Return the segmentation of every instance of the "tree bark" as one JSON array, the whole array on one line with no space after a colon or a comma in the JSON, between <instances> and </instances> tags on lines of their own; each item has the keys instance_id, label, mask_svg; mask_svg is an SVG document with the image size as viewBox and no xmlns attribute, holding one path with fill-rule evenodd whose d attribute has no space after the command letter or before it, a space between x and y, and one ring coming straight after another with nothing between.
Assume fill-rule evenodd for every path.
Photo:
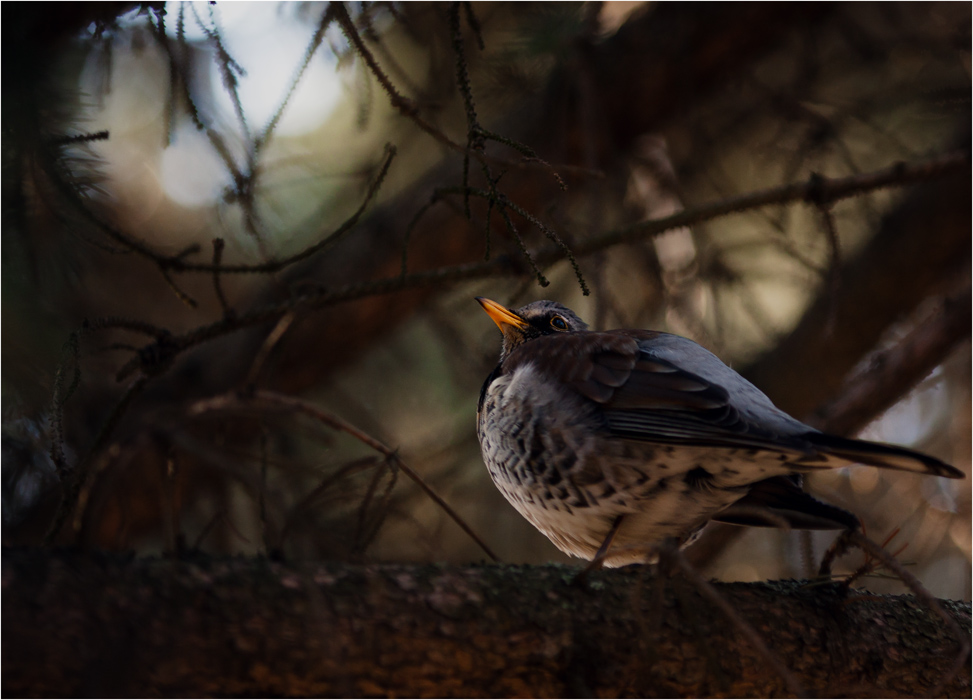
<instances>
[{"instance_id":1,"label":"tree bark","mask_svg":"<svg viewBox=\"0 0 973 700\"><path fill-rule=\"evenodd\" d=\"M592 574L585 585L573 582L578 570L572 567L286 564L257 559L142 559L7 548L3 552L3 694L7 696L471 696L786 696L785 682L727 618L685 578L656 578L646 566ZM782 582L714 585L726 602L756 630L806 692L823 695L928 696L956 663L962 640L952 639L941 618L908 596L843 595L839 586ZM946 696L970 697L969 660L940 691ZM969 635L970 603L940 603Z\"/></svg>"}]
</instances>

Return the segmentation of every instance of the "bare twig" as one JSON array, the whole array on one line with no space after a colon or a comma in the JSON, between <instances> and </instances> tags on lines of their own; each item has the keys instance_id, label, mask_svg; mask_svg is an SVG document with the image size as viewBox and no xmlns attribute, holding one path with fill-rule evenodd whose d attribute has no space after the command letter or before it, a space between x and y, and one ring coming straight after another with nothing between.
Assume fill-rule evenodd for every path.
<instances>
[{"instance_id":1,"label":"bare twig","mask_svg":"<svg viewBox=\"0 0 973 700\"><path fill-rule=\"evenodd\" d=\"M164 279L179 300L189 307L194 309L198 307L198 302L179 287L172 278L168 270L164 266L159 270Z\"/></svg>"},{"instance_id":2,"label":"bare twig","mask_svg":"<svg viewBox=\"0 0 973 700\"><path fill-rule=\"evenodd\" d=\"M92 459L100 452L107 442L115 427L129 405L144 389L149 379L144 374L131 383L114 407L97 434L93 443L77 466L70 484L64 487L60 504L50 527L45 537L45 544L50 546L61 529L68 516L77 504L78 497L84 485Z\"/></svg>"},{"instance_id":3,"label":"bare twig","mask_svg":"<svg viewBox=\"0 0 973 700\"><path fill-rule=\"evenodd\" d=\"M487 261L469 263L352 284L334 290L318 288L283 302L263 306L165 340L164 348L167 360L192 347L247 327L274 320L300 308L316 308L376 295L459 281L523 273L508 256L499 256ZM658 235L668 230L783 201L802 201L812 183L806 182L756 192L688 209L673 215L614 231L574 246L575 255L588 255L622 243ZM967 167L968 155L961 153L910 165L902 165L858 176L813 182L825 198L834 199L848 197L880 188L948 175ZM565 258L561 247L547 247L532 256L537 265L548 265ZM142 366L138 360L123 368L118 375L123 378ZM184 269L210 269L209 265L188 266ZM460 193L456 188L445 188L444 193ZM243 266L249 272L262 266ZM224 266L223 271L243 271ZM348 230L351 219L339 230Z\"/></svg>"},{"instance_id":4,"label":"bare twig","mask_svg":"<svg viewBox=\"0 0 973 700\"><path fill-rule=\"evenodd\" d=\"M318 242L287 258L251 265L222 265L218 267L210 263L191 263L184 260L187 255L199 251L199 246L195 244L173 256L159 253L144 243L102 220L79 200L71 198L80 214L114 240L128 249L154 262L174 287L167 271L213 273L218 269L221 274L259 273L274 273L332 246L352 230L380 188L396 154L395 146L387 144L385 148L385 156L377 175L370 185L360 206L354 213L331 233ZM175 289L180 298L186 298L185 294Z\"/></svg>"},{"instance_id":5,"label":"bare twig","mask_svg":"<svg viewBox=\"0 0 973 700\"><path fill-rule=\"evenodd\" d=\"M405 116L414 122L417 126L442 144L453 150L464 152L463 147L451 140L439 129L428 122L420 116L418 109L413 101L401 95L388 77L382 70L377 61L365 44L357 30L343 3L335 2L330 5L334 7L335 17L346 37L353 46L368 68L388 95L392 106Z\"/></svg>"},{"instance_id":6,"label":"bare twig","mask_svg":"<svg viewBox=\"0 0 973 700\"><path fill-rule=\"evenodd\" d=\"M401 274L404 278L408 271L408 249L413 230L421 219L432 207L441 202L441 195L437 190L424 205L418 209L406 227L404 232L402 246Z\"/></svg>"},{"instance_id":7,"label":"bare twig","mask_svg":"<svg viewBox=\"0 0 973 700\"><path fill-rule=\"evenodd\" d=\"M378 531L388 512L388 501L392 490L397 480L398 471L393 461L387 458L374 472L358 509L358 517L353 542L353 550L359 553L363 553ZM389 480L384 491L380 497L379 513L370 529L366 531L366 522L368 510L382 477L387 470L389 474Z\"/></svg>"},{"instance_id":8,"label":"bare twig","mask_svg":"<svg viewBox=\"0 0 973 700\"><path fill-rule=\"evenodd\" d=\"M289 509L278 536L277 547L281 547L299 515L308 510L321 495L325 493L339 480L357 472L378 466L380 459L372 454L366 457L354 460L329 474L313 489L296 504Z\"/></svg>"},{"instance_id":9,"label":"bare twig","mask_svg":"<svg viewBox=\"0 0 973 700\"><path fill-rule=\"evenodd\" d=\"M294 397L267 391L257 391L247 395L228 394L196 402L190 409L190 413L194 415L215 410L222 410L246 403L259 403L305 414L321 423L351 436L385 456L394 467L402 471L462 529L472 538L491 559L499 561L495 554L456 512L413 470L400 459L396 451L342 419L306 401Z\"/></svg>"},{"instance_id":10,"label":"bare twig","mask_svg":"<svg viewBox=\"0 0 973 700\"><path fill-rule=\"evenodd\" d=\"M580 256L622 243L638 240L672 229L696 224L734 213L739 213L772 205L805 201L813 194L816 202L834 202L888 187L897 187L968 171L970 164L970 154L963 152L952 152L939 157L912 163L899 163L887 168L857 175L835 178L815 176L806 181L752 192L689 208L670 216L645 221L615 230L597 238L574 245L574 253Z\"/></svg>"},{"instance_id":11,"label":"bare twig","mask_svg":"<svg viewBox=\"0 0 973 700\"><path fill-rule=\"evenodd\" d=\"M485 50L485 45L482 36L482 30L473 10L472 2L462 2L461 4L467 21L476 38L478 47L481 51Z\"/></svg>"},{"instance_id":12,"label":"bare twig","mask_svg":"<svg viewBox=\"0 0 973 700\"><path fill-rule=\"evenodd\" d=\"M213 281L216 295L221 307L224 316L229 316L232 312L226 300L220 280L220 264L222 260L222 255L226 244L222 238L217 237L213 239Z\"/></svg>"},{"instance_id":13,"label":"bare twig","mask_svg":"<svg viewBox=\"0 0 973 700\"><path fill-rule=\"evenodd\" d=\"M830 337L833 333L837 314L837 301L840 291L841 281L840 277L841 261L840 244L834 214L829 202L817 202L817 193L813 191L809 198L816 203L822 217L824 228L830 251L830 263L828 269L829 295L829 305L828 316L824 329L825 334ZM812 180L816 179L818 175L812 174Z\"/></svg>"},{"instance_id":14,"label":"bare twig","mask_svg":"<svg viewBox=\"0 0 973 700\"><path fill-rule=\"evenodd\" d=\"M296 317L294 313L288 313L281 317L279 321L265 339L253 361L244 384L247 387L251 387L256 386L257 380L270 354L290 327Z\"/></svg>"},{"instance_id":15,"label":"bare twig","mask_svg":"<svg viewBox=\"0 0 973 700\"><path fill-rule=\"evenodd\" d=\"M324 35L334 18L333 4L329 4L323 13L316 30L306 50L302 61L282 99L281 103L266 126L256 139L254 148L258 151L267 145L283 114L314 56L323 41Z\"/></svg>"},{"instance_id":16,"label":"bare twig","mask_svg":"<svg viewBox=\"0 0 973 700\"><path fill-rule=\"evenodd\" d=\"M51 145L58 147L98 141L108 140L111 134L107 129L92 133L85 133L69 136L60 136L56 137L51 140Z\"/></svg>"},{"instance_id":17,"label":"bare twig","mask_svg":"<svg viewBox=\"0 0 973 700\"><path fill-rule=\"evenodd\" d=\"M211 518L201 531L193 543L192 548L193 552L199 549L205 539L219 520L226 517L226 513L224 510L220 510Z\"/></svg>"},{"instance_id":18,"label":"bare twig","mask_svg":"<svg viewBox=\"0 0 973 700\"><path fill-rule=\"evenodd\" d=\"M222 34L217 21L215 3L211 3L207 7L212 27L207 27L198 14L195 5L189 5L200 28L213 43L216 48L224 86L229 94L242 132L248 145L252 143L251 134L238 92L237 73L242 77L246 77L246 72L238 62L231 57L222 40ZM252 149L248 147L248 170L252 173L254 169Z\"/></svg>"},{"instance_id":19,"label":"bare twig","mask_svg":"<svg viewBox=\"0 0 973 700\"><path fill-rule=\"evenodd\" d=\"M482 158L487 140L493 140L515 149L531 160L540 161L536 153L526 145L487 130L479 124L473 97L459 17L461 2L454 2L449 5L448 14L456 63L457 84L465 107L467 123L467 145L464 157L461 193L463 197L466 219L471 220L470 197L473 193L486 198L489 204L487 219L487 258L489 258L489 220L493 209L497 208L508 230L514 237L542 287L548 286L548 282L537 266L526 245L506 210L511 208L534 225L563 250L573 267L584 295L588 296L589 292L573 254L556 233L527 211L513 204L498 188L499 177L494 177L486 160ZM474 191L470 186L469 168L471 155L479 161L489 192ZM563 180L554 172L560 187L565 188Z\"/></svg>"},{"instance_id":20,"label":"bare twig","mask_svg":"<svg viewBox=\"0 0 973 700\"><path fill-rule=\"evenodd\" d=\"M170 335L168 330L137 319L129 319L111 316L113 317L103 317L92 320L87 320L82 324L81 332L86 333L100 330L113 329L121 329L154 337L157 339Z\"/></svg>"},{"instance_id":21,"label":"bare twig","mask_svg":"<svg viewBox=\"0 0 973 700\"><path fill-rule=\"evenodd\" d=\"M222 273L274 273L332 247L353 229L381 187L386 177L397 152L396 148L391 144L386 144L382 163L376 177L370 184L364 199L356 211L331 233L318 242L293 255L286 258L253 265L225 265L219 268ZM167 259L154 256L155 261L180 272L210 272L214 270L214 265L199 263L173 262Z\"/></svg>"}]
</instances>

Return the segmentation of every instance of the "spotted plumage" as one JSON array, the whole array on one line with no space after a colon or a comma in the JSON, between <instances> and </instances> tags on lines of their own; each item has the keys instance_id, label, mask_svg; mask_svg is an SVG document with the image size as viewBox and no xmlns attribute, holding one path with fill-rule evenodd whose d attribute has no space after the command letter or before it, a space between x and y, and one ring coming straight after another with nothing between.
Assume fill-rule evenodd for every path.
<instances>
[{"instance_id":1,"label":"spotted plumage","mask_svg":"<svg viewBox=\"0 0 973 700\"><path fill-rule=\"evenodd\" d=\"M478 406L478 432L483 457L493 481L509 502L562 551L590 561L613 533L604 565L617 566L651 560L651 546L669 537L688 545L710 519L746 525L825 529L854 528L859 524L852 514L812 498L802 490L801 473L858 463L957 478L963 474L938 460L900 447L835 437L817 431L777 409L763 393L697 343L672 334L639 330L589 331L586 324L567 308L553 301L538 301L513 311L489 300L477 299L504 333L500 362L484 383Z\"/></svg>"}]
</instances>

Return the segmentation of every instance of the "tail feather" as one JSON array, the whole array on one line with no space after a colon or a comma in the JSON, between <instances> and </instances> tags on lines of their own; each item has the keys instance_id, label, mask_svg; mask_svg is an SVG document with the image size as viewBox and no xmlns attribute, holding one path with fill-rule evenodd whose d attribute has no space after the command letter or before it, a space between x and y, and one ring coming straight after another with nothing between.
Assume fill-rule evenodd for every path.
<instances>
[{"instance_id":1,"label":"tail feather","mask_svg":"<svg viewBox=\"0 0 973 700\"><path fill-rule=\"evenodd\" d=\"M781 527L783 523L792 528L812 530L858 529L859 523L857 516L841 508L819 500L803 491L800 477L796 475L770 477L751 486L747 495L716 515L713 520L731 524L758 527Z\"/></svg>"},{"instance_id":2,"label":"tail feather","mask_svg":"<svg viewBox=\"0 0 973 700\"><path fill-rule=\"evenodd\" d=\"M887 444L840 437L822 433L811 433L801 436L824 454L837 457L848 462L951 478L965 478L964 472L933 457L905 448Z\"/></svg>"}]
</instances>

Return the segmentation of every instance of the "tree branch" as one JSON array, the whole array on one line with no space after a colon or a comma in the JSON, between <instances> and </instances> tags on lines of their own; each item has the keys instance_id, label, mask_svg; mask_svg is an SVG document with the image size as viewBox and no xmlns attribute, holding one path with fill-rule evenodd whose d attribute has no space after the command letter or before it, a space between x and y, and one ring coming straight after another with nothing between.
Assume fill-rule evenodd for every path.
<instances>
[{"instance_id":1,"label":"tree branch","mask_svg":"<svg viewBox=\"0 0 973 700\"><path fill-rule=\"evenodd\" d=\"M863 250L843 265L839 275L843 285L836 299L826 288L817 298L795 329L769 352L741 372L768 395L781 408L799 418L807 417L823 402L837 395L848 372L875 346L884 330L914 309L930 295L943 292L942 285L962 269L968 269L971 253L970 181L968 164L959 176L945 178L937 184L922 183L884 216L878 231Z\"/></svg>"},{"instance_id":2,"label":"tree branch","mask_svg":"<svg viewBox=\"0 0 973 700\"><path fill-rule=\"evenodd\" d=\"M681 578L657 579L646 566L592 574L589 586L574 585L575 567L352 565L336 564L290 565L246 559L175 561L4 549L3 635L3 676L4 695L116 696L120 695L479 696L778 696L787 694L782 679L691 583ZM804 688L822 696L873 694L923 697L951 670L962 640L954 639L941 619L910 597L840 595L840 586L772 582L760 584L715 584L714 588L783 660ZM941 690L946 696L969 697L971 686L969 664ZM949 617L970 635L970 603L940 602Z\"/></svg>"},{"instance_id":3,"label":"tree branch","mask_svg":"<svg viewBox=\"0 0 973 700\"><path fill-rule=\"evenodd\" d=\"M958 343L970 338L971 292L969 286L960 293L938 300L933 311L902 339L887 349L873 354L862 371L847 378L839 394L832 400L817 409L809 422L816 427L843 435L852 435L864 428L875 416L892 405L945 360Z\"/></svg>"}]
</instances>

